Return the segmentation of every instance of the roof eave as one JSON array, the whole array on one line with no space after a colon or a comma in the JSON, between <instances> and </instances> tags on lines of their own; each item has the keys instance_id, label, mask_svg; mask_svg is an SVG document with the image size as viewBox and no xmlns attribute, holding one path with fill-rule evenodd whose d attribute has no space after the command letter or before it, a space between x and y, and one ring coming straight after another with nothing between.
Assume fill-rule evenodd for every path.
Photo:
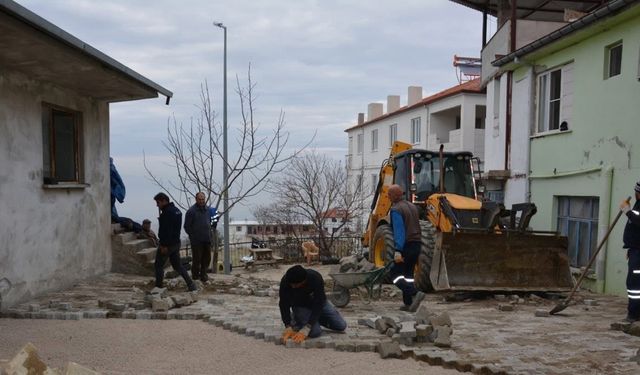
<instances>
[{"instance_id":1,"label":"roof eave","mask_svg":"<svg viewBox=\"0 0 640 375\"><path fill-rule=\"evenodd\" d=\"M170 98L174 95L171 91L145 77L77 38L48 21L13 1L9 0L0 0L0 9L45 34L101 63L107 68L124 75L128 78L149 89L163 95L167 98L166 102L168 105Z\"/></svg>"}]
</instances>

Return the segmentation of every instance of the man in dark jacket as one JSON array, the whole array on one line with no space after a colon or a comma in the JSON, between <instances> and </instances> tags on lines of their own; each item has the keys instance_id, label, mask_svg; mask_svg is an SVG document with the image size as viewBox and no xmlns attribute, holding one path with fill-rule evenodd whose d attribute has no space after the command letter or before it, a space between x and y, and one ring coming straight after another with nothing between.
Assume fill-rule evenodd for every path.
<instances>
[{"instance_id":1,"label":"man in dark jacket","mask_svg":"<svg viewBox=\"0 0 640 375\"><path fill-rule=\"evenodd\" d=\"M390 212L390 216L396 250L394 254L394 265L391 269L391 275L393 282L402 292L404 305L400 310L415 312L424 298L424 293L417 291L414 285L414 268L419 256L421 248L421 232L419 220L419 213L417 207L403 198L403 193L402 188L398 185L391 185L387 193L392 205Z\"/></svg>"},{"instance_id":2,"label":"man in dark jacket","mask_svg":"<svg viewBox=\"0 0 640 375\"><path fill-rule=\"evenodd\" d=\"M193 261L191 273L194 280L199 279L203 282L208 281L207 270L211 261L211 245L212 241L211 230L211 207L206 205L206 198L204 192L199 192L195 195L196 203L187 210L185 217L184 228L189 236L192 252ZM218 265L214 265L215 270Z\"/></svg>"},{"instance_id":3,"label":"man in dark jacket","mask_svg":"<svg viewBox=\"0 0 640 375\"><path fill-rule=\"evenodd\" d=\"M311 269L306 269L298 264L288 269L281 280L279 292L279 306L282 320L285 326L282 339L285 343L290 338L297 343L301 343L308 337L315 337L320 336L322 332L320 326L336 331L345 331L346 323L334 306L328 301L325 294L323 277L316 271ZM293 311L293 320L291 315Z\"/></svg>"},{"instance_id":4,"label":"man in dark jacket","mask_svg":"<svg viewBox=\"0 0 640 375\"><path fill-rule=\"evenodd\" d=\"M626 281L628 296L628 312L625 320L631 322L640 320L640 181L635 184L635 195L636 201L631 209L630 202L626 200L621 203L620 209L624 211L628 219L627 223L624 230L623 238L624 248L627 249L628 271Z\"/></svg>"},{"instance_id":5,"label":"man in dark jacket","mask_svg":"<svg viewBox=\"0 0 640 375\"><path fill-rule=\"evenodd\" d=\"M159 239L159 245L156 253L155 268L156 287L163 287L164 266L168 258L174 270L182 276L186 283L189 291L193 291L197 290L196 286L180 262L180 256L179 252L181 244L180 233L181 233L182 215L181 211L172 203L167 195L161 192L154 197L157 206L160 210L158 235Z\"/></svg>"}]
</instances>

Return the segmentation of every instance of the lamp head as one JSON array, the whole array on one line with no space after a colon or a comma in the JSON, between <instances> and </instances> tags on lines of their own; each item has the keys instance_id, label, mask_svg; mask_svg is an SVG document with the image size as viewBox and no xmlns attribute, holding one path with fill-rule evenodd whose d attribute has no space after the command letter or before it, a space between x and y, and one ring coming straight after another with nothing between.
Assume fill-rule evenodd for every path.
<instances>
[{"instance_id":1,"label":"lamp head","mask_svg":"<svg viewBox=\"0 0 640 375\"><path fill-rule=\"evenodd\" d=\"M225 27L222 22L215 22L214 20L213 24L214 26L222 28L226 28Z\"/></svg>"}]
</instances>

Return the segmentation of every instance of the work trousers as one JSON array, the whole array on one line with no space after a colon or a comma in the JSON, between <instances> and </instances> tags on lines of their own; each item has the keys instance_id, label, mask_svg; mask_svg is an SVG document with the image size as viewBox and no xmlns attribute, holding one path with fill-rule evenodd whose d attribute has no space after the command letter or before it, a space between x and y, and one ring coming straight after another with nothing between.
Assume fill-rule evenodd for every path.
<instances>
[{"instance_id":1,"label":"work trousers","mask_svg":"<svg viewBox=\"0 0 640 375\"><path fill-rule=\"evenodd\" d=\"M626 282L628 297L628 317L636 320L640 320L640 249L628 249L627 256L628 254L628 272Z\"/></svg>"},{"instance_id":2,"label":"work trousers","mask_svg":"<svg viewBox=\"0 0 640 375\"><path fill-rule=\"evenodd\" d=\"M408 306L411 305L413 298L416 294L417 290L414 285L414 269L420 253L421 247L421 242L410 242L406 243L402 252L403 256L403 263L396 263L391 267L390 274L393 282L402 292L404 305Z\"/></svg>"},{"instance_id":3,"label":"work trousers","mask_svg":"<svg viewBox=\"0 0 640 375\"><path fill-rule=\"evenodd\" d=\"M310 332L308 337L312 338L320 336L322 332L321 327L322 326L331 330L338 331L345 331L347 324L340 314L330 302L326 300L318 319L311 327ZM292 325L296 331L307 325L312 312L311 308L294 306L292 307L293 317Z\"/></svg>"},{"instance_id":4,"label":"work trousers","mask_svg":"<svg viewBox=\"0 0 640 375\"><path fill-rule=\"evenodd\" d=\"M164 269L167 259L169 259L173 269L180 274L186 283L189 289L192 289L194 285L193 281L186 270L182 265L180 259L180 252L179 254L180 245L168 246L168 254L161 254L159 246L157 250L155 261L155 276L156 280L155 285L161 288L163 284L164 274Z\"/></svg>"},{"instance_id":5,"label":"work trousers","mask_svg":"<svg viewBox=\"0 0 640 375\"><path fill-rule=\"evenodd\" d=\"M207 270L210 264L211 260L211 244L207 242L191 242L192 256L192 267L191 271L193 279L207 279Z\"/></svg>"}]
</instances>

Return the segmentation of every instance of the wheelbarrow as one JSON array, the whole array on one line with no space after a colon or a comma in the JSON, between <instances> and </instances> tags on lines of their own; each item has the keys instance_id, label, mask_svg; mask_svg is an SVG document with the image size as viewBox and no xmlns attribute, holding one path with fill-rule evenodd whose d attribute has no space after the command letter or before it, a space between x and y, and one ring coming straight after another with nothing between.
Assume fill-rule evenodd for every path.
<instances>
[{"instance_id":1,"label":"wheelbarrow","mask_svg":"<svg viewBox=\"0 0 640 375\"><path fill-rule=\"evenodd\" d=\"M381 293L381 285L385 275L391 268L394 263L390 261L388 264L372 271L364 272L340 273L332 273L328 275L333 279L334 283L332 291L328 297L331 302L337 307L344 307L350 302L350 290L357 288L365 303L369 304L373 298L379 298Z\"/></svg>"}]
</instances>

